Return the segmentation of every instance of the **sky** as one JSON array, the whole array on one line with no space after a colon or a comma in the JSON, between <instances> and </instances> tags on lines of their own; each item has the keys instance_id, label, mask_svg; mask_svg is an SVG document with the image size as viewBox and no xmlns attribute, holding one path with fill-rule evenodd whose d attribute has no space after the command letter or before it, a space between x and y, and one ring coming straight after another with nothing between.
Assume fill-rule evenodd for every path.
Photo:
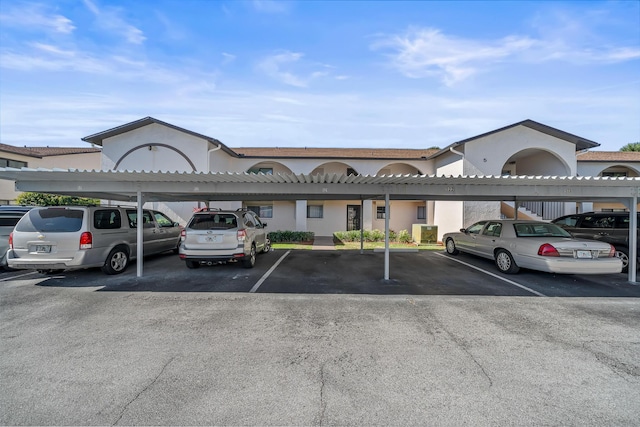
<instances>
[{"instance_id":1,"label":"sky","mask_svg":"<svg viewBox=\"0 0 640 427\"><path fill-rule=\"evenodd\" d=\"M640 141L640 1L387 1L367 1L59 0L37 1L4 0L0 2L0 143L22 146L81 147L91 146L80 139L148 116L218 139L230 147L444 148L449 144L525 120L530 119L602 144L597 150L617 151L626 144Z\"/></svg>"}]
</instances>

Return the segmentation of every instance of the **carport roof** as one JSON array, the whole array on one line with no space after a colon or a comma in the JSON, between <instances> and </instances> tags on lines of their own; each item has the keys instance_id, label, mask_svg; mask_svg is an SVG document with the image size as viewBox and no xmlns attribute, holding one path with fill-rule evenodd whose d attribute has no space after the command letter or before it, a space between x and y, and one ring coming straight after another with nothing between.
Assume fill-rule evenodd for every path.
<instances>
[{"instance_id":1,"label":"carport roof","mask_svg":"<svg viewBox=\"0 0 640 427\"><path fill-rule=\"evenodd\" d=\"M119 201L135 201L139 192L143 193L145 201L268 200L341 200L382 199L387 193L392 200L484 200L488 201L507 200L571 201L602 200L618 201L622 198L638 197L640 190L640 178L603 177L521 176L446 176L424 175L362 175L328 174L317 175L301 174L273 174L137 171L110 171L63 169L0 168L0 179L15 180L17 191L30 191L96 198Z\"/></svg>"}]
</instances>

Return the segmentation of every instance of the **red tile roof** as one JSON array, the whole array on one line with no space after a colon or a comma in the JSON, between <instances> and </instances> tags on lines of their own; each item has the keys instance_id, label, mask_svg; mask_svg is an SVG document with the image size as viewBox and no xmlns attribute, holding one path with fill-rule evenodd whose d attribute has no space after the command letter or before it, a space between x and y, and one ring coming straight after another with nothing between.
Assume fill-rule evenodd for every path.
<instances>
[{"instance_id":1,"label":"red tile roof","mask_svg":"<svg viewBox=\"0 0 640 427\"><path fill-rule=\"evenodd\" d=\"M364 148L327 148L273 147L244 147L240 148L232 148L232 150L240 155L247 157L276 158L326 158L349 159L403 159L418 160L426 158L433 154L437 153L439 149L386 149Z\"/></svg>"},{"instance_id":2,"label":"red tile roof","mask_svg":"<svg viewBox=\"0 0 640 427\"><path fill-rule=\"evenodd\" d=\"M0 151L29 156L39 158L51 156L74 154L93 153L102 151L98 148L88 147L18 147L5 144L0 144Z\"/></svg>"},{"instance_id":3,"label":"red tile roof","mask_svg":"<svg viewBox=\"0 0 640 427\"><path fill-rule=\"evenodd\" d=\"M619 162L640 162L640 152L618 151L592 151L580 154L576 157L578 162L582 161L586 161Z\"/></svg>"}]
</instances>

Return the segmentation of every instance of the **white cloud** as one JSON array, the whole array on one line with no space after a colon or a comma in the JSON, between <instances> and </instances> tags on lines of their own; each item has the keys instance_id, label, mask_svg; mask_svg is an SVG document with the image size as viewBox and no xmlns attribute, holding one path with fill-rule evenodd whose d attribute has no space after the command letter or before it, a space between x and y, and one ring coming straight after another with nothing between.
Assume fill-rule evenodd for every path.
<instances>
[{"instance_id":1,"label":"white cloud","mask_svg":"<svg viewBox=\"0 0 640 427\"><path fill-rule=\"evenodd\" d=\"M511 35L500 39L485 41L461 38L443 34L440 30L431 28L412 28L402 34L384 37L372 44L371 48L375 50L390 50L391 65L407 77L415 78L434 77L443 81L446 85L450 86L488 69L498 63L508 61L531 63L539 63L551 61L563 61L581 64L614 63L640 58L640 47L612 47L608 45L595 45L581 46L578 41L566 36L570 32L577 32L578 24L568 25L571 30L566 30L564 39L558 31L546 35L553 38L537 38Z\"/></svg>"},{"instance_id":2,"label":"white cloud","mask_svg":"<svg viewBox=\"0 0 640 427\"><path fill-rule=\"evenodd\" d=\"M236 55L231 54L224 52L222 52L223 59L222 64L225 65L229 64L235 61L236 57Z\"/></svg>"},{"instance_id":3,"label":"white cloud","mask_svg":"<svg viewBox=\"0 0 640 427\"><path fill-rule=\"evenodd\" d=\"M291 6L291 2L268 0L252 0L251 4L254 10L258 12L274 14L287 13Z\"/></svg>"},{"instance_id":4,"label":"white cloud","mask_svg":"<svg viewBox=\"0 0 640 427\"><path fill-rule=\"evenodd\" d=\"M300 53L286 51L281 53L264 58L258 65L258 68L270 77L282 83L292 86L304 88L308 86L312 80L328 75L328 71L307 71L306 74L297 74L285 68L291 68L298 64L304 55ZM299 67L304 68L314 67L313 65L303 64ZM322 66L324 69L329 68L326 66Z\"/></svg>"},{"instance_id":5,"label":"white cloud","mask_svg":"<svg viewBox=\"0 0 640 427\"><path fill-rule=\"evenodd\" d=\"M123 35L127 42L134 44L141 44L146 40L143 31L128 23L121 17L121 9L113 7L106 7L103 9L99 8L93 1L89 0L82 0L86 6L96 17L98 26L110 32L115 35L119 36Z\"/></svg>"},{"instance_id":6,"label":"white cloud","mask_svg":"<svg viewBox=\"0 0 640 427\"><path fill-rule=\"evenodd\" d=\"M8 7L5 7L5 11L0 14L0 22L3 26L22 29L23 30L43 30L46 32L65 34L70 34L76 29L72 21L63 15L57 14L50 10L50 6L44 4L28 3L15 3Z\"/></svg>"}]
</instances>

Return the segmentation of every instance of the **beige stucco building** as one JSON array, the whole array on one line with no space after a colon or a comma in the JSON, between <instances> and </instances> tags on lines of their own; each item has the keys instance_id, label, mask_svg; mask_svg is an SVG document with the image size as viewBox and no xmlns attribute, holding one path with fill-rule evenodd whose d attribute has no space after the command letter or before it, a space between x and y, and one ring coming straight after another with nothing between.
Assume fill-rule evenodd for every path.
<instances>
[{"instance_id":1,"label":"beige stucco building","mask_svg":"<svg viewBox=\"0 0 640 427\"><path fill-rule=\"evenodd\" d=\"M433 175L441 176L506 175L549 176L640 176L640 153L590 151L600 146L596 142L529 120L518 123L461 141L455 142L443 149L291 148L263 148L247 147L231 148L214 138L149 117L88 136L82 140L103 148L89 152L69 154L69 163L62 165L63 158L57 158L57 165L36 163L36 157L29 161L29 167L54 167L111 170L286 174ZM271 197L258 201L217 202L213 200L173 203L153 203L152 207L164 211L182 223L187 221L195 207L207 205L212 207L231 208L247 207L257 211L266 221L270 230L294 230L311 231L319 235L330 235L336 231L355 229L384 229L385 215L390 212L390 229L411 231L413 224L428 224L437 226L439 239L445 232L456 230L482 218L513 217L517 207L519 218L552 219L566 213L607 209L624 209L624 205L558 202L521 204L513 201L431 201L426 194L424 200L392 200L390 211L383 200L338 200L313 197L303 200L278 200Z\"/></svg>"}]
</instances>

